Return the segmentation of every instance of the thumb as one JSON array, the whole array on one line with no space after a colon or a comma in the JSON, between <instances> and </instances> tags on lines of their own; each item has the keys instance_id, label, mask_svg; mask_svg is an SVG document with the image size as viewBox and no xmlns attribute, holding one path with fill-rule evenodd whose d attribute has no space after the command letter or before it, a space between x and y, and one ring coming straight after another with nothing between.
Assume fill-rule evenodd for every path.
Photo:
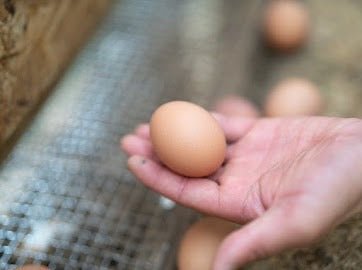
<instances>
[{"instance_id":1,"label":"thumb","mask_svg":"<svg viewBox=\"0 0 362 270\"><path fill-rule=\"evenodd\" d=\"M319 230L308 223L299 214L291 215L290 207L281 207L270 209L261 216L247 225L227 236L220 246L214 262L214 270L231 270L244 265L255 260L276 254L290 248L301 247L311 243L319 236Z\"/></svg>"}]
</instances>

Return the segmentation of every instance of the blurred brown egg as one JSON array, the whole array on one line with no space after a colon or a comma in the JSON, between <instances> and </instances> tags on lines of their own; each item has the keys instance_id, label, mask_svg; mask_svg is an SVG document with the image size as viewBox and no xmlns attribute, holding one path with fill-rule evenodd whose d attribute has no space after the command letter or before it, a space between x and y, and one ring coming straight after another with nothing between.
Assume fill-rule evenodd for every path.
<instances>
[{"instance_id":1,"label":"blurred brown egg","mask_svg":"<svg viewBox=\"0 0 362 270\"><path fill-rule=\"evenodd\" d=\"M186 232L179 247L178 254L178 270L211 270L215 255L220 244L227 235L239 227L237 224L214 217L205 217L193 224Z\"/></svg>"},{"instance_id":2,"label":"blurred brown egg","mask_svg":"<svg viewBox=\"0 0 362 270\"><path fill-rule=\"evenodd\" d=\"M16 269L19 270L50 270L47 267L39 265L26 265L24 266Z\"/></svg>"},{"instance_id":3,"label":"blurred brown egg","mask_svg":"<svg viewBox=\"0 0 362 270\"><path fill-rule=\"evenodd\" d=\"M223 131L216 120L208 111L197 105L188 102L180 101L173 101L162 105L153 113L150 123L150 132L152 144L156 154L161 161L168 167L175 172L182 175L190 177L202 177L210 175L218 169L224 160L226 151L226 140Z\"/></svg>"},{"instance_id":4,"label":"blurred brown egg","mask_svg":"<svg viewBox=\"0 0 362 270\"><path fill-rule=\"evenodd\" d=\"M309 14L307 9L302 2L295 0L274 0L276 1L271 1L267 4L264 16L263 28L265 39L270 47L282 51L291 51L301 46L307 40L309 29Z\"/></svg>"},{"instance_id":5,"label":"blurred brown egg","mask_svg":"<svg viewBox=\"0 0 362 270\"><path fill-rule=\"evenodd\" d=\"M318 89L314 84L307 80L299 78L291 78L283 81L276 85L270 92L266 100L265 107L265 114L270 117L316 115L321 114L323 110L323 99Z\"/></svg>"}]
</instances>

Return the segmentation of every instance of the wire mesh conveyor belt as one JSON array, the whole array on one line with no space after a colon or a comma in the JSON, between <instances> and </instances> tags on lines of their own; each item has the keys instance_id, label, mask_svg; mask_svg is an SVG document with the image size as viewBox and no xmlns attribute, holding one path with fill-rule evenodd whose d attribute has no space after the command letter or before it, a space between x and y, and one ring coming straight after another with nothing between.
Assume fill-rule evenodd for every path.
<instances>
[{"instance_id":1,"label":"wire mesh conveyor belt","mask_svg":"<svg viewBox=\"0 0 362 270\"><path fill-rule=\"evenodd\" d=\"M151 112L158 104L171 99L188 99L206 106L217 96L223 93L240 90L246 79L245 64L250 48L249 28L260 1L172 0L124 0L115 2L109 14L98 30L94 37L75 60L33 122L6 160L2 163L0 171L0 269L12 269L23 264L36 263L47 265L52 269L174 269L174 255L180 235L196 214L190 210L177 206L139 185L125 168L125 157L119 152L119 138L130 130L138 123L147 120Z\"/></svg>"}]
</instances>

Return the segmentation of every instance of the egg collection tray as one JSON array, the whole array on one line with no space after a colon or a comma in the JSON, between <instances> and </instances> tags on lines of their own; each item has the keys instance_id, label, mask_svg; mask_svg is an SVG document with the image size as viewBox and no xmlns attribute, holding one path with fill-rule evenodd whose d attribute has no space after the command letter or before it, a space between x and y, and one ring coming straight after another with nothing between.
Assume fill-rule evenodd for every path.
<instances>
[{"instance_id":1,"label":"egg collection tray","mask_svg":"<svg viewBox=\"0 0 362 270\"><path fill-rule=\"evenodd\" d=\"M91 40L75 60L10 154L2 163L0 169L0 269L12 269L28 263L42 264L54 269L174 269L177 243L185 228L195 217L196 213L173 203L143 187L126 169L126 159L119 149L119 140L121 136L131 131L137 123L147 121L154 108L167 100L186 99L207 106L218 96L232 91L241 91L247 79L246 59L252 47L252 21L261 1L226 1L206 0L123 0L114 2L112 9Z\"/></svg>"}]
</instances>

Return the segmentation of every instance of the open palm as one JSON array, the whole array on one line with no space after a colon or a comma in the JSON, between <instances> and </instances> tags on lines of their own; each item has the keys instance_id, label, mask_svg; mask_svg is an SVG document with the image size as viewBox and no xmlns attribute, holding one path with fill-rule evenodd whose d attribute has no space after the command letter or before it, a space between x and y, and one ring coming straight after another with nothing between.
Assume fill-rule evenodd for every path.
<instances>
[{"instance_id":1,"label":"open palm","mask_svg":"<svg viewBox=\"0 0 362 270\"><path fill-rule=\"evenodd\" d=\"M145 185L177 202L205 213L225 218L241 224L251 222L227 237L220 249L215 262L215 269L230 269L237 264L244 264L255 259L279 252L287 248L307 245L316 240L334 226L350 215L360 210L362 190L362 149L362 121L357 119L349 119L318 117L295 118L286 119L248 118L219 114L214 114L225 133L228 143L226 162L211 178L191 179L175 174L162 165L154 155L149 137L149 126L145 124L138 127L133 134L125 136L122 141L122 147L130 157L129 168Z\"/></svg>"}]
</instances>

